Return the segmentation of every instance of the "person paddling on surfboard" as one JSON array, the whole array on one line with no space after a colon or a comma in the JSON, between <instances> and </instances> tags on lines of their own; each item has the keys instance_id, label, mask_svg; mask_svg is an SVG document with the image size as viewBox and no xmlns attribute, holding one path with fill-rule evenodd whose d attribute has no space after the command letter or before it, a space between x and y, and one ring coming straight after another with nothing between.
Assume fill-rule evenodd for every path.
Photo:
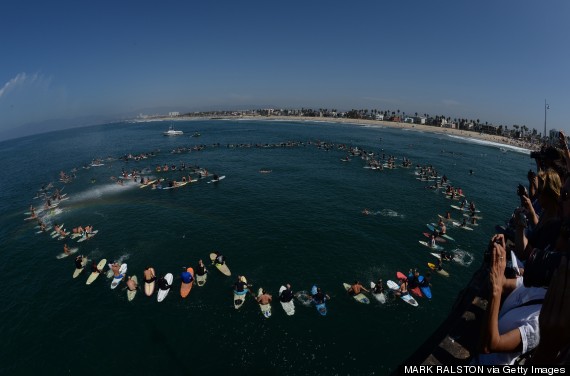
<instances>
[{"instance_id":1,"label":"person paddling on surfboard","mask_svg":"<svg viewBox=\"0 0 570 376\"><path fill-rule=\"evenodd\" d=\"M257 302L261 305L266 305L271 303L272 301L272 297L269 293L268 295L265 289L262 290L262 295L258 296L257 298Z\"/></svg>"},{"instance_id":2,"label":"person paddling on surfboard","mask_svg":"<svg viewBox=\"0 0 570 376\"><path fill-rule=\"evenodd\" d=\"M164 276L158 279L157 284L160 290L169 290L171 286L171 283L170 285Z\"/></svg>"},{"instance_id":3,"label":"person paddling on surfboard","mask_svg":"<svg viewBox=\"0 0 570 376\"><path fill-rule=\"evenodd\" d=\"M317 288L317 293L312 296L315 303L315 304L319 305L324 303L326 300L330 300L330 298L327 294L322 291L320 287Z\"/></svg>"},{"instance_id":4,"label":"person paddling on surfboard","mask_svg":"<svg viewBox=\"0 0 570 376\"><path fill-rule=\"evenodd\" d=\"M133 280L131 276L129 276L127 282L127 287L129 291L136 291L134 290L138 289L138 284Z\"/></svg>"},{"instance_id":5,"label":"person paddling on surfboard","mask_svg":"<svg viewBox=\"0 0 570 376\"><path fill-rule=\"evenodd\" d=\"M281 292L279 297L280 301L285 303L289 302L293 299L294 295L292 291L291 286L290 284L286 284L286 289Z\"/></svg>"},{"instance_id":6,"label":"person paddling on surfboard","mask_svg":"<svg viewBox=\"0 0 570 376\"><path fill-rule=\"evenodd\" d=\"M348 294L352 296L355 296L361 293L362 290L369 292L370 291L363 287L363 286L359 281L355 281L353 285L347 291Z\"/></svg>"},{"instance_id":7,"label":"person paddling on surfboard","mask_svg":"<svg viewBox=\"0 0 570 376\"><path fill-rule=\"evenodd\" d=\"M111 269L113 272L114 277L115 277L119 276L120 272L120 265L116 262L115 262L111 265Z\"/></svg>"},{"instance_id":8,"label":"person paddling on surfboard","mask_svg":"<svg viewBox=\"0 0 570 376\"><path fill-rule=\"evenodd\" d=\"M214 252L216 256L212 263L214 264L218 264L222 265L225 264L225 256L224 256L218 251L216 251Z\"/></svg>"},{"instance_id":9,"label":"person paddling on surfboard","mask_svg":"<svg viewBox=\"0 0 570 376\"><path fill-rule=\"evenodd\" d=\"M204 264L202 258L201 260L200 258L198 267L197 267L195 272L197 276L202 276L206 274L207 272L207 270Z\"/></svg>"},{"instance_id":10,"label":"person paddling on surfboard","mask_svg":"<svg viewBox=\"0 0 570 376\"><path fill-rule=\"evenodd\" d=\"M93 260L91 265L91 269L92 273L98 273L96 274L100 273L100 271L97 266L98 266L96 262L94 261L96 260Z\"/></svg>"},{"instance_id":11,"label":"person paddling on surfboard","mask_svg":"<svg viewBox=\"0 0 570 376\"><path fill-rule=\"evenodd\" d=\"M63 250L64 254L68 255L70 254L70 250L67 244L67 243L64 244L64 248Z\"/></svg>"},{"instance_id":12,"label":"person paddling on surfboard","mask_svg":"<svg viewBox=\"0 0 570 376\"><path fill-rule=\"evenodd\" d=\"M80 255L76 257L75 261L75 265L76 269L83 269L83 265L82 264L83 260L83 256L81 255Z\"/></svg>"},{"instance_id":13,"label":"person paddling on surfboard","mask_svg":"<svg viewBox=\"0 0 570 376\"><path fill-rule=\"evenodd\" d=\"M237 280L234 284L234 291L238 293L238 295L244 294L247 293L249 285L247 283L244 277L242 276L238 276Z\"/></svg>"},{"instance_id":14,"label":"person paddling on surfboard","mask_svg":"<svg viewBox=\"0 0 570 376\"><path fill-rule=\"evenodd\" d=\"M156 280L156 276L152 267L147 267L144 271L144 282L147 283L151 283L155 281Z\"/></svg>"},{"instance_id":15,"label":"person paddling on surfboard","mask_svg":"<svg viewBox=\"0 0 570 376\"><path fill-rule=\"evenodd\" d=\"M383 281L380 277L374 287L373 292L374 294L378 294L383 293L384 289L383 285Z\"/></svg>"}]
</instances>

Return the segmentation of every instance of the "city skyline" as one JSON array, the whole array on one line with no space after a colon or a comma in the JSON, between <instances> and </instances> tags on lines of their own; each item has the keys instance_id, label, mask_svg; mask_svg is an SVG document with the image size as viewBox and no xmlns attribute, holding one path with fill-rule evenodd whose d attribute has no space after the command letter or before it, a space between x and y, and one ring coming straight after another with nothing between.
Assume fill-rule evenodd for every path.
<instances>
[{"instance_id":1,"label":"city skyline","mask_svg":"<svg viewBox=\"0 0 570 376\"><path fill-rule=\"evenodd\" d=\"M570 54L565 47L570 28L564 20L570 5L560 0L543 4L536 2L493 2L461 3L446 1L430 4L418 1L394 4L367 1L350 4L336 1L326 2L274 4L255 1L238 4L226 1L209 4L126 2L118 4L106 1L79 5L69 1L48 4L36 1L9 2L0 6L7 18L2 23L0 36L4 52L0 70L0 132L31 123L40 123L54 119L115 119L160 108L183 112L216 109L247 109L262 106L289 108L387 109L473 119L510 126L516 124L543 132L545 111L549 128L569 130L562 110L570 100L568 66Z\"/></svg>"}]
</instances>

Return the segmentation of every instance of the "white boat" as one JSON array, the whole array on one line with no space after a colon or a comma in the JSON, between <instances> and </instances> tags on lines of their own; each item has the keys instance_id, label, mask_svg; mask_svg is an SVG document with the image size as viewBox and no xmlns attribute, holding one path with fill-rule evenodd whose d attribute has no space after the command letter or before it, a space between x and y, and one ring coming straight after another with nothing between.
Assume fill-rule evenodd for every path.
<instances>
[{"instance_id":1,"label":"white boat","mask_svg":"<svg viewBox=\"0 0 570 376\"><path fill-rule=\"evenodd\" d=\"M178 130L174 130L173 126L171 124L168 131L164 132L163 133L164 136L176 136L183 135L183 131Z\"/></svg>"}]
</instances>

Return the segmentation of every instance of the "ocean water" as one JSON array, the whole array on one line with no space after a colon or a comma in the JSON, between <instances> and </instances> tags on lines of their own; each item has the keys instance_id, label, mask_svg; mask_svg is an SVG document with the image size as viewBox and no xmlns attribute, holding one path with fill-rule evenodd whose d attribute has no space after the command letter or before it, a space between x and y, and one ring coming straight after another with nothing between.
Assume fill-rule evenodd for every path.
<instances>
[{"instance_id":1,"label":"ocean water","mask_svg":"<svg viewBox=\"0 0 570 376\"><path fill-rule=\"evenodd\" d=\"M184 137L169 138L161 136L168 126L166 122L118 123L44 134L0 143L2 175L0 231L1 251L0 374L23 375L45 372L51 375L129 374L340 375L382 375L391 372L422 343L447 316L456 297L482 262L482 253L496 223L501 225L518 203L516 188L533 166L528 154L514 150L503 153L497 145L474 143L460 138L396 129L316 122L220 121L176 122L176 128L185 131ZM444 244L445 249L464 255L463 262L446 264L450 277L432 276L433 300L418 299L417 309L389 296L386 303L358 304L342 288L343 282L395 279L395 273L416 267L425 272L427 263L436 261L420 243L427 223L436 221L453 203L415 179L414 168L378 172L363 168L365 162L355 157L348 164L340 161L346 152L316 148L317 139L411 159L414 164L431 164L476 202L483 218L474 232L448 228L456 242ZM89 270L73 280L73 258L56 259L65 241L36 233L35 224L24 220L30 204L41 207L41 201L33 198L40 187L51 181L71 198L60 205L61 213L49 218L51 222L64 222L67 229L90 224L100 232L88 242L68 244L90 259L120 260L129 264L128 275L136 274L141 281L144 268L152 265L160 276L169 272L175 275L173 287L162 304L141 292L129 303L123 285L111 291L110 282L103 274L90 286L85 285ZM174 190L139 189L136 185L119 186L110 179L124 170L150 168L154 176L179 179L183 172L154 173L155 165L183 163L201 166L227 178L218 184L205 184L208 179ZM320 285L331 297L326 318L319 315L313 307L296 306L295 316L286 316L277 299L279 285L290 282L296 292ZM205 287L194 287L186 300L179 297L181 267L194 266L214 250L222 251L233 274L226 278L212 266ZM265 320L251 296L238 312L232 306L232 285L237 274L245 275L255 288L263 287L274 296L272 317ZM271 144L297 140L304 145L292 147L243 147L227 148L227 144ZM137 162L122 162L116 157L157 150L156 157ZM57 181L59 172L78 168L74 181L65 185ZM205 144L204 150L172 155L174 148ZM102 167L82 169L95 158L109 158ZM374 215L362 216L361 209L368 208ZM259 169L272 169L270 174L259 174ZM199 138L190 137L196 130L202 134Z\"/></svg>"}]
</instances>

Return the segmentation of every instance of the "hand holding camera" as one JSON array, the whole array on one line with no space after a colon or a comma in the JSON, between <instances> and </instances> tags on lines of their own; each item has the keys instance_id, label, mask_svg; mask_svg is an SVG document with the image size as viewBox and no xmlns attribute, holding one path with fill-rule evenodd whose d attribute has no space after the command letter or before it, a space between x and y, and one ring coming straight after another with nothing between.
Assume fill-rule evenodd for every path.
<instances>
[{"instance_id":1,"label":"hand holding camera","mask_svg":"<svg viewBox=\"0 0 570 376\"><path fill-rule=\"evenodd\" d=\"M489 244L490 258L490 268L489 277L493 294L497 296L501 295L505 277L504 275L506 267L506 253L504 236L501 234L497 234L491 239L491 243Z\"/></svg>"}]
</instances>

